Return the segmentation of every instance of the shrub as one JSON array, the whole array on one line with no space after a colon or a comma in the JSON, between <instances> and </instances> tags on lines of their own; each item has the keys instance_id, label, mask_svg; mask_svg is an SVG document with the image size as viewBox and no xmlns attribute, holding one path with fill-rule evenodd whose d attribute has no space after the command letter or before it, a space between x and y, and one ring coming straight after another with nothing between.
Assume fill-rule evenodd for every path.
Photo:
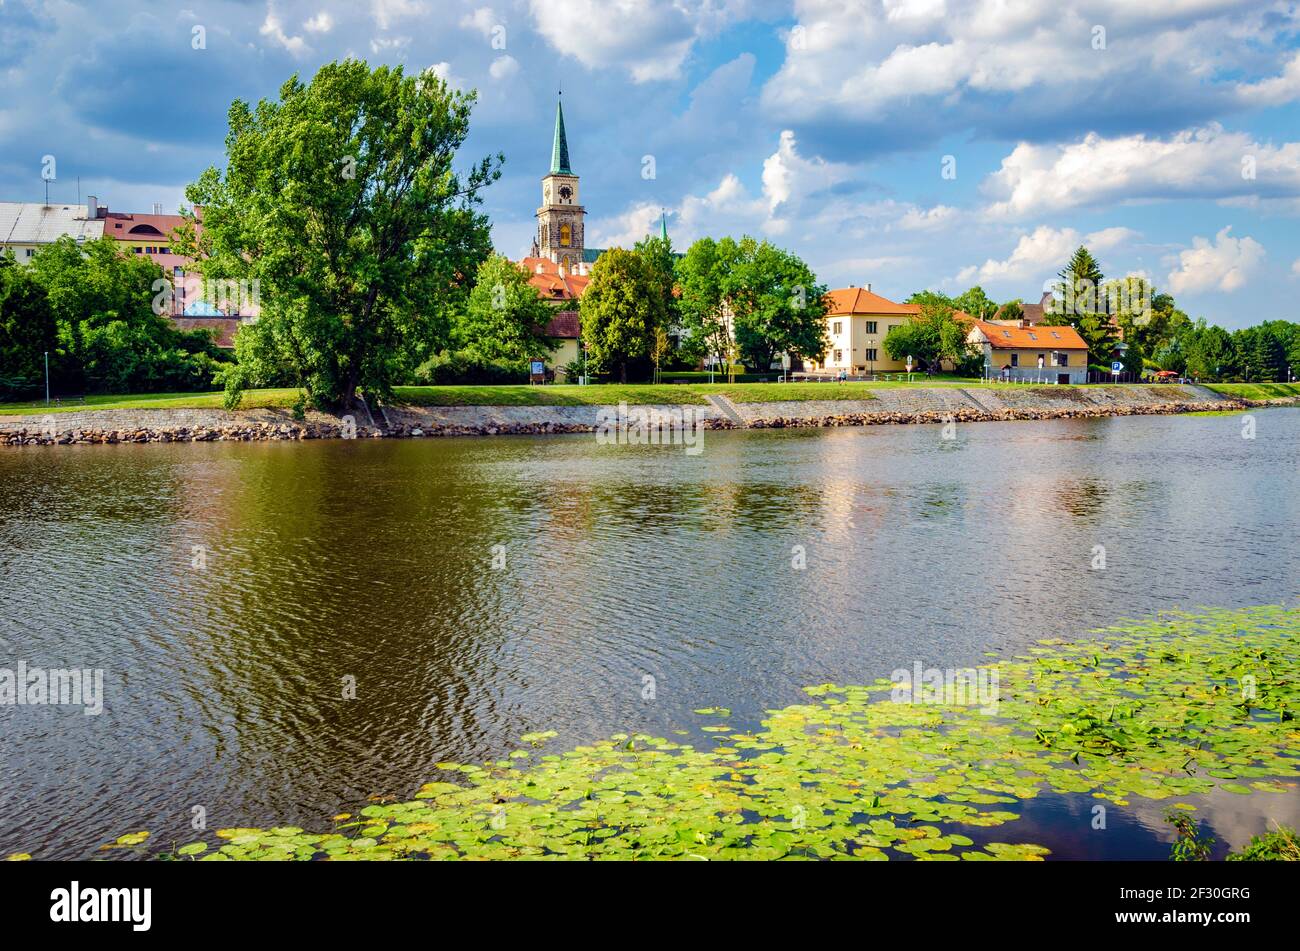
<instances>
[{"instance_id":1,"label":"shrub","mask_svg":"<svg viewBox=\"0 0 1300 951\"><path fill-rule=\"evenodd\" d=\"M473 351L443 351L419 366L415 372L416 382L425 385L495 385L527 383L529 379L529 362L525 360L513 361L492 361Z\"/></svg>"}]
</instances>

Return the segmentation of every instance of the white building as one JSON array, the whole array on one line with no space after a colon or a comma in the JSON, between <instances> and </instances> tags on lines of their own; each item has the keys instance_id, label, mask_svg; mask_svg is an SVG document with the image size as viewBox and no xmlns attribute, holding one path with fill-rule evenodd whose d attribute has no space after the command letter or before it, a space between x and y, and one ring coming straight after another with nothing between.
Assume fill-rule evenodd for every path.
<instances>
[{"instance_id":1,"label":"white building","mask_svg":"<svg viewBox=\"0 0 1300 951\"><path fill-rule=\"evenodd\" d=\"M96 196L90 196L84 204L0 202L0 252L8 253L21 263L27 263L38 250L53 243L66 234L81 243L103 237L107 208L98 205Z\"/></svg>"}]
</instances>

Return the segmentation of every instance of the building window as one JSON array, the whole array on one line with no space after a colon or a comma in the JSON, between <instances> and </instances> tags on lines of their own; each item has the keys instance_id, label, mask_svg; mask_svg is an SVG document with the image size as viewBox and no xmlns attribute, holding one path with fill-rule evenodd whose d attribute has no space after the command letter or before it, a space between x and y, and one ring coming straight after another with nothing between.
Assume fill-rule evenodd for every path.
<instances>
[{"instance_id":1,"label":"building window","mask_svg":"<svg viewBox=\"0 0 1300 951\"><path fill-rule=\"evenodd\" d=\"M571 225L566 223L560 226L560 244L565 247L570 246L572 234Z\"/></svg>"},{"instance_id":2,"label":"building window","mask_svg":"<svg viewBox=\"0 0 1300 951\"><path fill-rule=\"evenodd\" d=\"M1053 354L1054 360L1054 365L1060 367L1065 367L1069 365L1069 358L1067 353L1058 352Z\"/></svg>"},{"instance_id":3,"label":"building window","mask_svg":"<svg viewBox=\"0 0 1300 951\"><path fill-rule=\"evenodd\" d=\"M877 353L877 349L872 348L868 348L865 353L865 359L869 362L875 362L878 358Z\"/></svg>"},{"instance_id":4,"label":"building window","mask_svg":"<svg viewBox=\"0 0 1300 951\"><path fill-rule=\"evenodd\" d=\"M866 321L866 333L871 334L877 333L877 321Z\"/></svg>"},{"instance_id":5,"label":"building window","mask_svg":"<svg viewBox=\"0 0 1300 951\"><path fill-rule=\"evenodd\" d=\"M134 249L134 253L139 254L143 253L143 248L140 246L135 246Z\"/></svg>"},{"instance_id":6,"label":"building window","mask_svg":"<svg viewBox=\"0 0 1300 951\"><path fill-rule=\"evenodd\" d=\"M841 363L843 360L843 354L842 350L833 350L833 362L837 364Z\"/></svg>"},{"instance_id":7,"label":"building window","mask_svg":"<svg viewBox=\"0 0 1300 951\"><path fill-rule=\"evenodd\" d=\"M832 334L839 336L842 332L842 321L836 321L832 323L831 330Z\"/></svg>"},{"instance_id":8,"label":"building window","mask_svg":"<svg viewBox=\"0 0 1300 951\"><path fill-rule=\"evenodd\" d=\"M1010 365L1014 367L1019 366L1019 357L1018 353L1013 352L1010 357Z\"/></svg>"},{"instance_id":9,"label":"building window","mask_svg":"<svg viewBox=\"0 0 1300 951\"><path fill-rule=\"evenodd\" d=\"M26 248L25 253L26 257L31 258L34 254L34 249L30 248Z\"/></svg>"}]
</instances>

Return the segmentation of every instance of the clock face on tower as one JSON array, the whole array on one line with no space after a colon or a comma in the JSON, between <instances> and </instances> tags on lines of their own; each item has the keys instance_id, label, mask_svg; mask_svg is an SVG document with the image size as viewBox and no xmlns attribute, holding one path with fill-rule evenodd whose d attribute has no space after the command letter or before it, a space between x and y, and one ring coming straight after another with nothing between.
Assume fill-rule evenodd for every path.
<instances>
[{"instance_id":1,"label":"clock face on tower","mask_svg":"<svg viewBox=\"0 0 1300 951\"><path fill-rule=\"evenodd\" d=\"M559 194L563 200L567 201L571 198L573 193L569 185L562 185L559 190Z\"/></svg>"}]
</instances>

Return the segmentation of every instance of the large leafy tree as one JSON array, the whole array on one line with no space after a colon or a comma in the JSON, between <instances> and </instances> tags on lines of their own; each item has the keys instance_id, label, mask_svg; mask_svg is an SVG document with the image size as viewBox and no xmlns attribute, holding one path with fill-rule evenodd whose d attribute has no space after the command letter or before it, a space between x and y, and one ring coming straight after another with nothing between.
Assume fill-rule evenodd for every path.
<instances>
[{"instance_id":1,"label":"large leafy tree","mask_svg":"<svg viewBox=\"0 0 1300 951\"><path fill-rule=\"evenodd\" d=\"M470 293L465 310L457 322L453 334L454 343L460 349L472 351L490 360L511 361L544 358L554 349L555 343L544 331L558 308L541 298L522 267L502 256L493 254L478 267L476 284Z\"/></svg>"},{"instance_id":2,"label":"large leafy tree","mask_svg":"<svg viewBox=\"0 0 1300 951\"><path fill-rule=\"evenodd\" d=\"M944 361L949 361L960 375L978 375L982 358L979 348L967 342L970 327L969 322L958 318L952 304L938 299L927 299L921 306L920 312L903 324L891 328L884 341L884 347L892 359L904 360L910 355L917 366L938 369Z\"/></svg>"},{"instance_id":3,"label":"large leafy tree","mask_svg":"<svg viewBox=\"0 0 1300 951\"><path fill-rule=\"evenodd\" d=\"M739 248L736 241L729 237L718 240L706 237L695 241L675 264L676 281L679 292L678 307L684 334L683 350L699 359L711 354L726 355L731 345L731 318L727 300L730 274L739 259Z\"/></svg>"},{"instance_id":4,"label":"large leafy tree","mask_svg":"<svg viewBox=\"0 0 1300 951\"><path fill-rule=\"evenodd\" d=\"M235 403L241 388L260 377L287 375L319 406L343 411L352 407L359 389L380 399L422 359L448 342L451 314L463 307L475 272L490 250L487 220L475 210L484 187L499 177L500 154L457 172L455 161L468 133L474 94L453 91L432 72L410 77L403 70L350 59L324 65L307 84L292 76L281 88L278 101L263 100L253 107L237 99L229 109L226 169L209 168L186 191L190 201L202 207L201 233L190 227L179 247L200 258L205 277L255 280L262 313L254 331L239 341L240 372L227 376L228 392Z\"/></svg>"},{"instance_id":5,"label":"large leafy tree","mask_svg":"<svg viewBox=\"0 0 1300 951\"><path fill-rule=\"evenodd\" d=\"M615 373L621 382L648 370L657 331L669 318L665 305L660 276L647 255L619 248L612 248L603 253L592 268L591 279L580 300L582 335L592 361L602 372Z\"/></svg>"},{"instance_id":6,"label":"large leafy tree","mask_svg":"<svg viewBox=\"0 0 1300 951\"><path fill-rule=\"evenodd\" d=\"M998 311L998 305L990 299L980 286L974 286L959 296L952 302L955 308L979 320L989 320L994 318Z\"/></svg>"},{"instance_id":7,"label":"large leafy tree","mask_svg":"<svg viewBox=\"0 0 1300 951\"><path fill-rule=\"evenodd\" d=\"M739 242L729 237L715 241L707 237L696 241L678 262L676 270L682 322L700 355L715 354L726 358L735 344L746 364L757 371L765 371L780 353L787 352L797 359L820 359L825 351L825 285L819 284L811 269L795 254L745 235Z\"/></svg>"},{"instance_id":8,"label":"large leafy tree","mask_svg":"<svg viewBox=\"0 0 1300 951\"><path fill-rule=\"evenodd\" d=\"M739 242L737 255L726 282L728 308L734 316L734 335L736 344L747 366L757 372L765 372L781 352L788 352L794 359L821 360L827 345L825 319L827 286L818 283L813 271L797 256L766 241L758 242L747 236Z\"/></svg>"}]
</instances>

